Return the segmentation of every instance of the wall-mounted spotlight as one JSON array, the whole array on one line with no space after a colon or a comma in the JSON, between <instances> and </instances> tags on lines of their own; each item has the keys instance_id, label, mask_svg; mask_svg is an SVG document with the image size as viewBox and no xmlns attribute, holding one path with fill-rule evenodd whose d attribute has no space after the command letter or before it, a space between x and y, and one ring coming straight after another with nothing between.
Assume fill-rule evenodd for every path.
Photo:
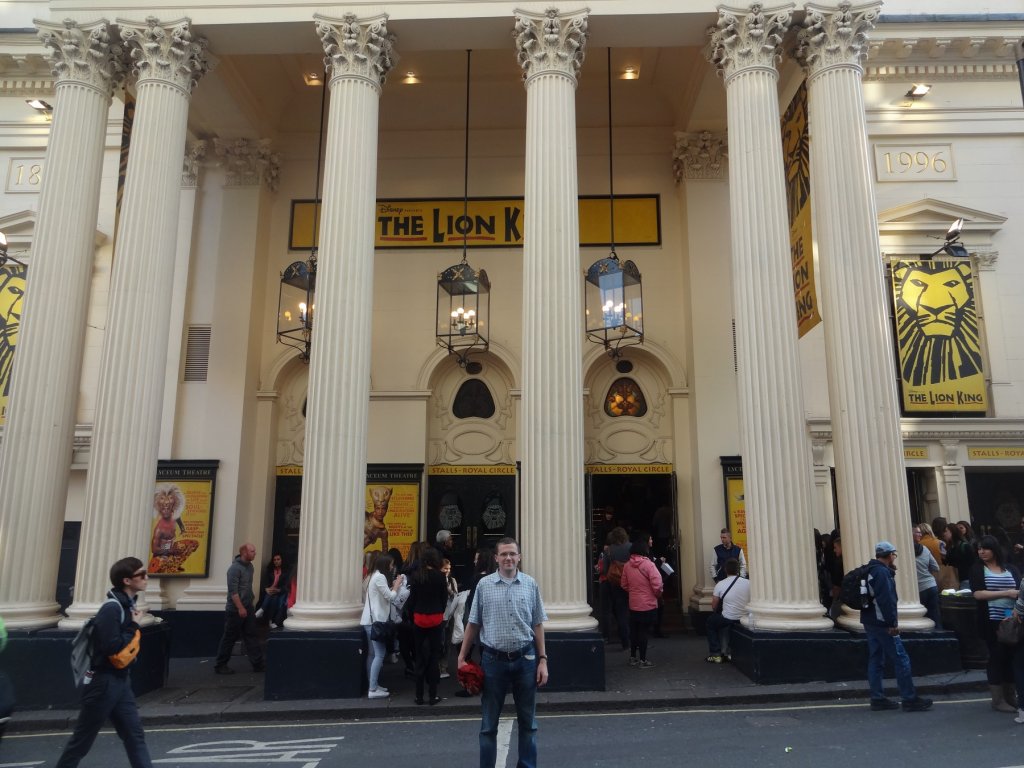
<instances>
[{"instance_id":1,"label":"wall-mounted spotlight","mask_svg":"<svg viewBox=\"0 0 1024 768\"><path fill-rule=\"evenodd\" d=\"M930 84L924 84L920 83L918 84L914 84L906 94L906 97L914 100L922 98L929 93L932 87Z\"/></svg>"},{"instance_id":2,"label":"wall-mounted spotlight","mask_svg":"<svg viewBox=\"0 0 1024 768\"><path fill-rule=\"evenodd\" d=\"M48 103L39 99L29 99L25 101L30 107L46 115L52 115L53 107Z\"/></svg>"}]
</instances>

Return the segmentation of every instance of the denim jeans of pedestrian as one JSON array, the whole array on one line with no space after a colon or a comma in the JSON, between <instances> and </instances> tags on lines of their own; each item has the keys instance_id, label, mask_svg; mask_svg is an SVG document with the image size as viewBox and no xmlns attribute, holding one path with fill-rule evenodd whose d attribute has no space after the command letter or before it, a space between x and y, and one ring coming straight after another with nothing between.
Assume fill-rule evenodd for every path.
<instances>
[{"instance_id":1,"label":"denim jeans of pedestrian","mask_svg":"<svg viewBox=\"0 0 1024 768\"><path fill-rule=\"evenodd\" d=\"M875 700L885 698L885 693L883 680L885 662L888 660L892 662L901 698L904 702L916 699L916 691L914 686L909 658L899 636L890 635L887 628L869 625L864 625L869 654L868 665L868 678L871 698Z\"/></svg>"},{"instance_id":2,"label":"denim jeans of pedestrian","mask_svg":"<svg viewBox=\"0 0 1024 768\"><path fill-rule=\"evenodd\" d=\"M715 656L721 655L722 651L721 636L722 630L740 624L739 620L726 619L721 613L712 613L708 618L706 622L706 630L709 652L710 655Z\"/></svg>"},{"instance_id":3,"label":"denim jeans of pedestrian","mask_svg":"<svg viewBox=\"0 0 1024 768\"><path fill-rule=\"evenodd\" d=\"M379 676L384 662L384 657L386 652L384 643L380 641L374 641L371 637L372 627L364 625L364 629L366 634L368 647L367 660L367 671L370 691L376 690L378 687Z\"/></svg>"},{"instance_id":4,"label":"denim jeans of pedestrian","mask_svg":"<svg viewBox=\"0 0 1024 768\"><path fill-rule=\"evenodd\" d=\"M1015 683L1019 708L1024 708L1024 643L1018 643L1015 647L1015 652L1013 664Z\"/></svg>"},{"instance_id":5,"label":"denim jeans of pedestrian","mask_svg":"<svg viewBox=\"0 0 1024 768\"><path fill-rule=\"evenodd\" d=\"M482 650L484 677L482 696L482 717L480 733L480 768L494 768L497 754L497 733L500 715L507 693L511 690L515 704L518 724L518 757L517 768L535 768L537 761L536 736L537 726L535 717L537 660L533 650L514 661L504 661L486 650Z\"/></svg>"},{"instance_id":6,"label":"denim jeans of pedestrian","mask_svg":"<svg viewBox=\"0 0 1024 768\"><path fill-rule=\"evenodd\" d=\"M123 743L132 768L152 768L152 762L145 740L136 702L132 691L130 677L98 671L90 684L80 686L81 708L74 731L56 764L56 768L75 768L89 751L106 720L110 719Z\"/></svg>"},{"instance_id":7,"label":"denim jeans of pedestrian","mask_svg":"<svg viewBox=\"0 0 1024 768\"><path fill-rule=\"evenodd\" d=\"M926 617L932 620L935 624L935 631L942 630L942 625L939 601L939 592L937 587L932 587L919 592L919 597L922 604L926 609Z\"/></svg>"},{"instance_id":8,"label":"denim jeans of pedestrian","mask_svg":"<svg viewBox=\"0 0 1024 768\"><path fill-rule=\"evenodd\" d=\"M253 609L249 606L247 610L247 615L243 619L236 611L226 611L225 625L215 663L216 666L225 666L230 660L234 643L241 637L248 658L255 670L262 667L264 662L262 652L257 634Z\"/></svg>"}]
</instances>

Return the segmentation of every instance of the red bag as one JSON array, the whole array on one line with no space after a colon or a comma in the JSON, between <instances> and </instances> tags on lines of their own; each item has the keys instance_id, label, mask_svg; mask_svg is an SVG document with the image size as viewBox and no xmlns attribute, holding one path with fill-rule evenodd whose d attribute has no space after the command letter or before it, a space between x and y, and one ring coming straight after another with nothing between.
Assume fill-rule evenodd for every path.
<instances>
[{"instance_id":1,"label":"red bag","mask_svg":"<svg viewBox=\"0 0 1024 768\"><path fill-rule=\"evenodd\" d=\"M621 587L621 579L624 567L624 563L620 561L612 561L612 562L608 569L606 576L606 581L618 587Z\"/></svg>"},{"instance_id":2,"label":"red bag","mask_svg":"<svg viewBox=\"0 0 1024 768\"><path fill-rule=\"evenodd\" d=\"M457 672L457 678L459 682L466 691L472 695L478 695L482 689L484 676L482 668L474 662L467 662L464 666L460 667Z\"/></svg>"}]
</instances>

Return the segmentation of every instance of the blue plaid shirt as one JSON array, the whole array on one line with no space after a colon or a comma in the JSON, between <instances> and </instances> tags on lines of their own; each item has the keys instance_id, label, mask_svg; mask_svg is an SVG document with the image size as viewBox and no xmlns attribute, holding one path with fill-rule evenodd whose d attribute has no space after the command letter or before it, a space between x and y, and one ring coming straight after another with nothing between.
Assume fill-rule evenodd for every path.
<instances>
[{"instance_id":1,"label":"blue plaid shirt","mask_svg":"<svg viewBox=\"0 0 1024 768\"><path fill-rule=\"evenodd\" d=\"M533 627L548 620L538 586L533 578L521 572L510 582L504 581L498 571L482 578L477 585L468 621L481 627L479 641L484 645L500 651L517 651L535 640Z\"/></svg>"}]
</instances>

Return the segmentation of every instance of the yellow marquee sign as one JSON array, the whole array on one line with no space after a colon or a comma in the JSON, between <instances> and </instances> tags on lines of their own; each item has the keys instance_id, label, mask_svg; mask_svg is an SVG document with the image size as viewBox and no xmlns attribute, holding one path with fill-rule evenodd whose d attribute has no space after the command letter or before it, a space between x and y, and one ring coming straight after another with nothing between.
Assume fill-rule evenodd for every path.
<instances>
[{"instance_id":1,"label":"yellow marquee sign","mask_svg":"<svg viewBox=\"0 0 1024 768\"><path fill-rule=\"evenodd\" d=\"M377 201L375 223L375 249L462 247L464 236L470 248L522 246L524 224L523 197L470 199L465 211L463 199L394 199ZM615 196L615 226L616 244L622 246L660 245L660 197L656 195ZM580 246L608 246L610 239L610 206L608 197L579 197ZM314 242L314 218L319 223L317 207L313 200L293 200L289 244L291 250L308 250Z\"/></svg>"},{"instance_id":2,"label":"yellow marquee sign","mask_svg":"<svg viewBox=\"0 0 1024 768\"><path fill-rule=\"evenodd\" d=\"M629 475L672 474L673 468L672 464L587 464L586 473L601 475Z\"/></svg>"},{"instance_id":3,"label":"yellow marquee sign","mask_svg":"<svg viewBox=\"0 0 1024 768\"><path fill-rule=\"evenodd\" d=\"M1024 460L1024 446L976 446L967 448L968 458L974 460L984 460L988 459L1003 460Z\"/></svg>"},{"instance_id":4,"label":"yellow marquee sign","mask_svg":"<svg viewBox=\"0 0 1024 768\"><path fill-rule=\"evenodd\" d=\"M433 465L428 468L428 475L457 475L461 476L470 475L515 475L517 470L514 465Z\"/></svg>"}]
</instances>

